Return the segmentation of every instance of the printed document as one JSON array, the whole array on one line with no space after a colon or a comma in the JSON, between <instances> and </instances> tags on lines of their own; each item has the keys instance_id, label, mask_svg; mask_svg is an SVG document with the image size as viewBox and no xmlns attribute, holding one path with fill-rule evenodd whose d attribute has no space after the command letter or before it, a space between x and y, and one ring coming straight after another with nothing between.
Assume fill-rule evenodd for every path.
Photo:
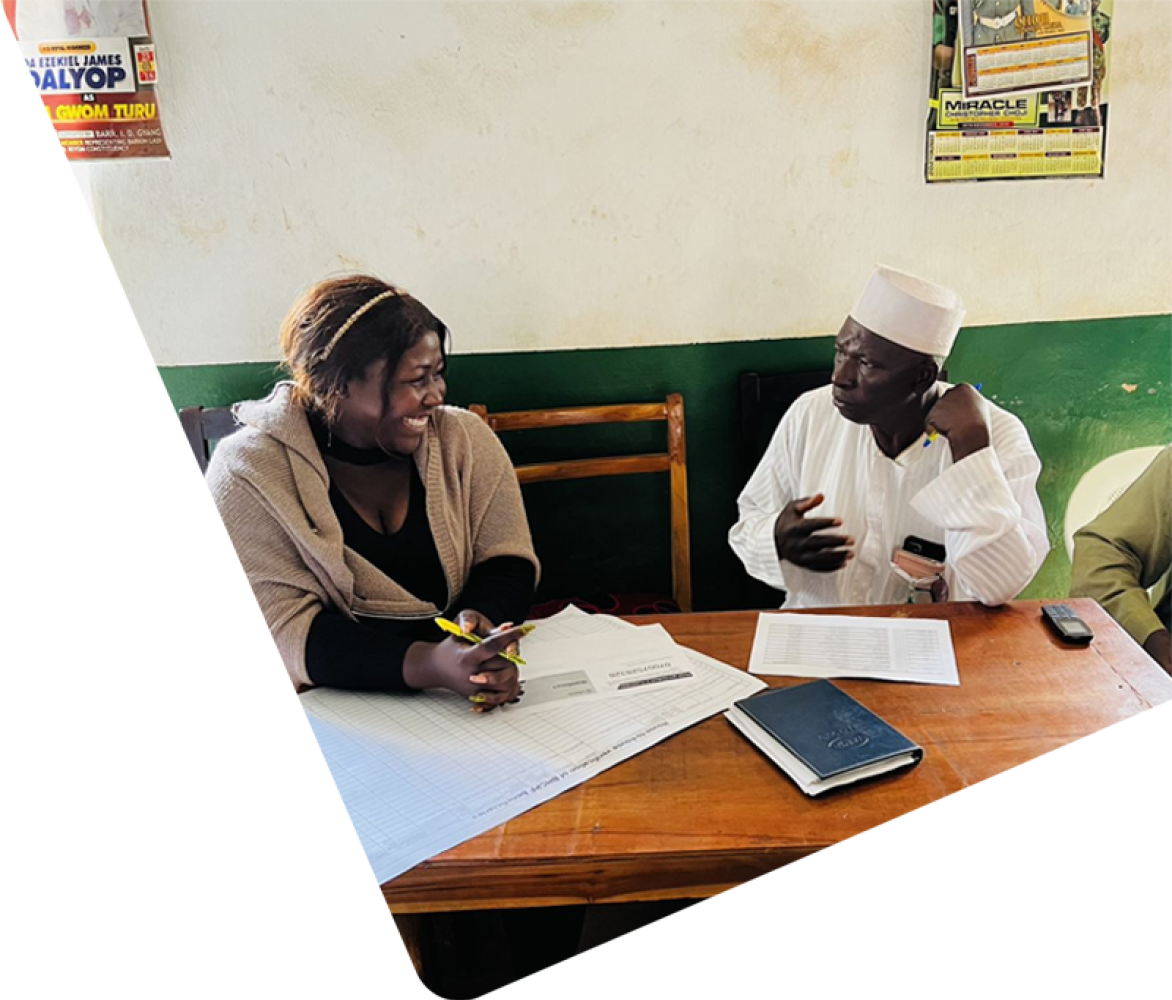
<instances>
[{"instance_id":1,"label":"printed document","mask_svg":"<svg viewBox=\"0 0 1172 1000\"><path fill-rule=\"evenodd\" d=\"M524 642L525 665L521 670L524 695L517 704L509 707L510 712L527 711L562 704L571 699L579 700L640 694L653 686L696 682L698 675L687 656L688 651L677 645L662 626L632 627L618 619L610 619L620 623L620 628L597 629L591 633L538 638L540 631Z\"/></svg>"},{"instance_id":2,"label":"printed document","mask_svg":"<svg viewBox=\"0 0 1172 1000\"><path fill-rule=\"evenodd\" d=\"M960 681L948 622L939 620L780 613L760 613L749 665L752 674L818 678L858 678L958 686Z\"/></svg>"}]
</instances>

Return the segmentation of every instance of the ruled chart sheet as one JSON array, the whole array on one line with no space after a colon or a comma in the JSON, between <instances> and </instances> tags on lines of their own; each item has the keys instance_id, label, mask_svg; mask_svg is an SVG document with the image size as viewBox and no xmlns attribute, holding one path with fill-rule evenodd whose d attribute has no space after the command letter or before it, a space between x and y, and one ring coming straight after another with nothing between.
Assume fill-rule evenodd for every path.
<instances>
[{"instance_id":1,"label":"ruled chart sheet","mask_svg":"<svg viewBox=\"0 0 1172 1000\"><path fill-rule=\"evenodd\" d=\"M471 713L467 700L447 691L404 696L312 689L299 697L378 882L382 884L422 861L509 820L673 734L710 717L765 686L759 679L684 647L677 647L695 676L688 684L667 684L622 697L574 701L525 712L511 712L508 707L483 714ZM538 655L545 646L570 638L587 650L625 635L635 640L642 629L608 616L589 616L575 609L538 622L538 630L522 642L522 656Z\"/></svg>"},{"instance_id":2,"label":"ruled chart sheet","mask_svg":"<svg viewBox=\"0 0 1172 1000\"><path fill-rule=\"evenodd\" d=\"M830 615L807 615L781 612L760 614L748 670L755 674L821 678L858 678L958 686L960 681L948 622L944 620Z\"/></svg>"}]
</instances>

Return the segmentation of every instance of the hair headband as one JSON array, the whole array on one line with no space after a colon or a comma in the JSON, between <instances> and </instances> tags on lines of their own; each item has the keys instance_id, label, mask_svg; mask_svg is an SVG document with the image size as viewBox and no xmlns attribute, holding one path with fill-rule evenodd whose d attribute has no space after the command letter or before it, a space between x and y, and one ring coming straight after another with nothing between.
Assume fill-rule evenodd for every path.
<instances>
[{"instance_id":1,"label":"hair headband","mask_svg":"<svg viewBox=\"0 0 1172 1000\"><path fill-rule=\"evenodd\" d=\"M392 288L375 296L352 313L332 337L328 343L318 352L316 360L320 362L326 360L336 345L358 320L379 303L387 299L400 296L404 294L400 289Z\"/></svg>"}]
</instances>

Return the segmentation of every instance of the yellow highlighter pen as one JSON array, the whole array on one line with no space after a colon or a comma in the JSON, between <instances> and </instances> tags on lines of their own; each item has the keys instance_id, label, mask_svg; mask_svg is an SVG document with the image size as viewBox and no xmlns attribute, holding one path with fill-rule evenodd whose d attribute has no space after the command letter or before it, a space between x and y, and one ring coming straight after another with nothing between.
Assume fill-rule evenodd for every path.
<instances>
[{"instance_id":1,"label":"yellow highlighter pen","mask_svg":"<svg viewBox=\"0 0 1172 1000\"><path fill-rule=\"evenodd\" d=\"M442 617L436 617L435 622L442 630L454 636L476 644L482 643L484 639L474 633L466 632L457 624ZM496 654L518 666L525 666L525 661L517 654L506 651ZM521 634L526 635L533 631L536 626L532 624L525 624L519 627Z\"/></svg>"}]
</instances>

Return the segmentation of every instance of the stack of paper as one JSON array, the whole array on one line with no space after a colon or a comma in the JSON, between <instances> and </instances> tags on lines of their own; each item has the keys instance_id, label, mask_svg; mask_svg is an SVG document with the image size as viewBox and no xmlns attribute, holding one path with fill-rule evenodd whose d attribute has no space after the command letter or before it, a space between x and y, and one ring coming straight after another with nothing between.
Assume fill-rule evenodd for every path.
<instances>
[{"instance_id":1,"label":"stack of paper","mask_svg":"<svg viewBox=\"0 0 1172 1000\"><path fill-rule=\"evenodd\" d=\"M540 627L524 641L523 698L508 711L546 709L574 700L625 697L643 693L655 687L693 683L701 678L689 657L692 652L678 645L661 625L637 627L610 616L590 616L571 605L556 617L539 623Z\"/></svg>"},{"instance_id":2,"label":"stack of paper","mask_svg":"<svg viewBox=\"0 0 1172 1000\"><path fill-rule=\"evenodd\" d=\"M588 615L572 607L537 624L538 629L522 642L524 695L520 704L482 714L470 712L467 700L444 691L410 695L381 695L314 688L300 698L378 882L386 882L414 865L514 817L672 735L721 711L765 686L763 682L714 659L675 644L660 626L636 627L610 616Z\"/></svg>"}]
</instances>

